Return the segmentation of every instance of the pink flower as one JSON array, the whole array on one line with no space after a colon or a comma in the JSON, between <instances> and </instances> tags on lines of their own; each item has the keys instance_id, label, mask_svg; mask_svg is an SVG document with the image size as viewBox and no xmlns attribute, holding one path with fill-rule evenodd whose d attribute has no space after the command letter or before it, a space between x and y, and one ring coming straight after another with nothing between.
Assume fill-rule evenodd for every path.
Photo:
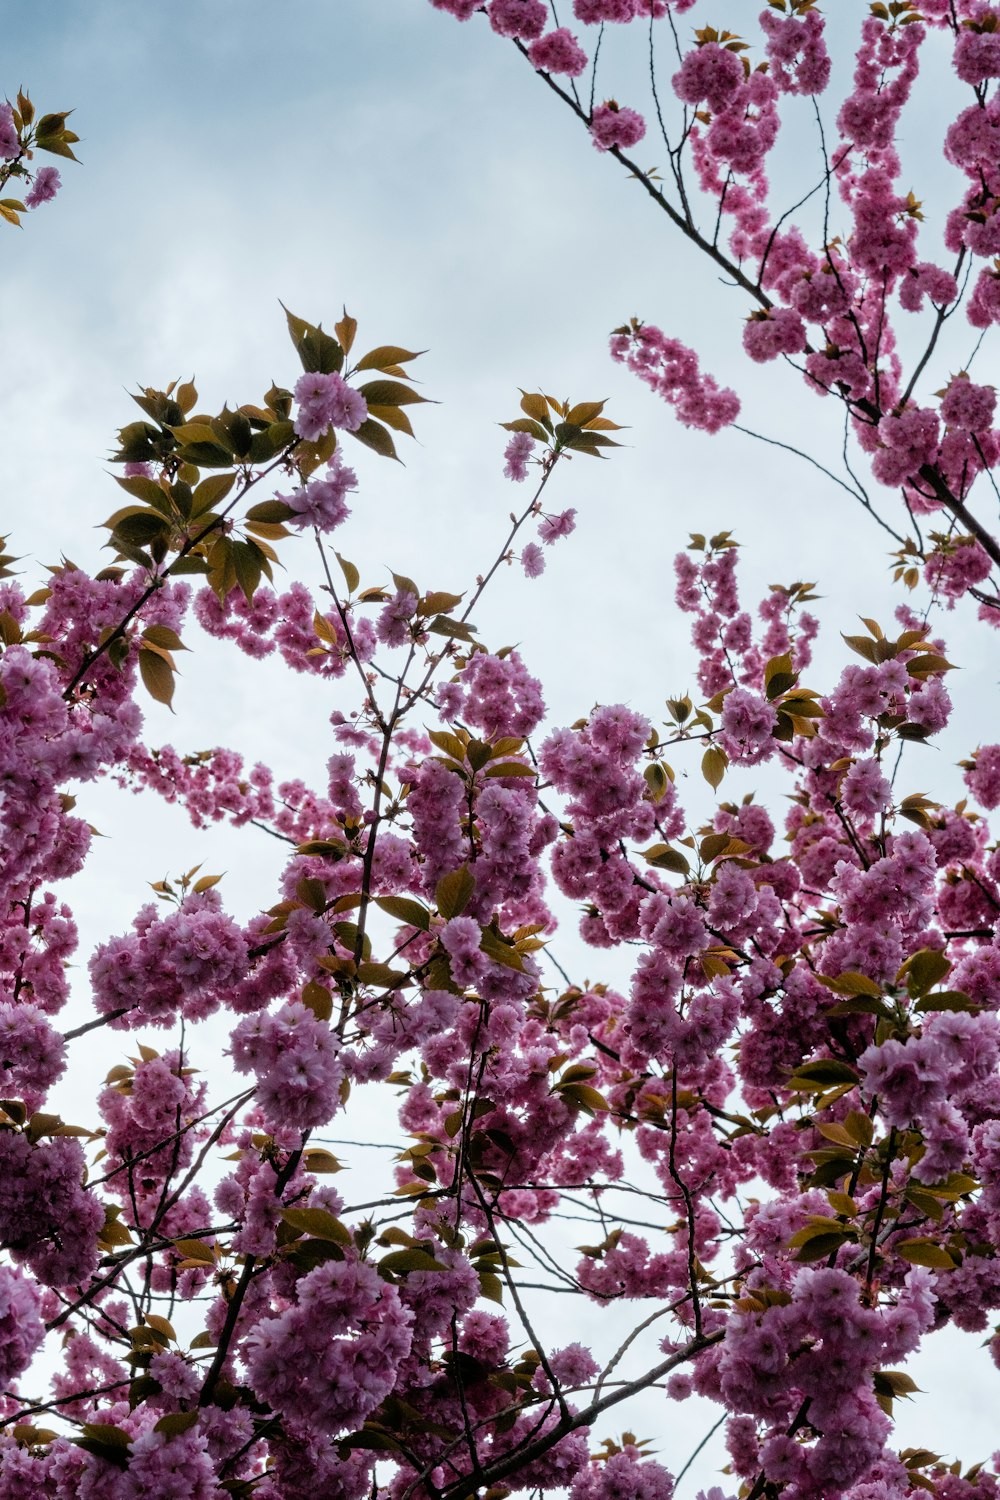
<instances>
[{"instance_id":1,"label":"pink flower","mask_svg":"<svg viewBox=\"0 0 1000 1500\"><path fill-rule=\"evenodd\" d=\"M746 353L757 363L767 362L781 355L788 355L803 352L806 342L805 328L799 313L792 307L774 307L765 316L753 316L744 324L743 343Z\"/></svg>"},{"instance_id":2,"label":"pink flower","mask_svg":"<svg viewBox=\"0 0 1000 1500\"><path fill-rule=\"evenodd\" d=\"M992 810L1000 806L1000 744L989 744L979 748L974 755L971 766L965 770L964 779L969 790L982 807Z\"/></svg>"},{"instance_id":3,"label":"pink flower","mask_svg":"<svg viewBox=\"0 0 1000 1500\"><path fill-rule=\"evenodd\" d=\"M992 426L996 405L996 392L993 387L974 384L966 374L952 380L941 402L941 416L949 426L977 433L985 432Z\"/></svg>"},{"instance_id":4,"label":"pink flower","mask_svg":"<svg viewBox=\"0 0 1000 1500\"><path fill-rule=\"evenodd\" d=\"M964 27L957 32L953 58L955 70L962 81L974 87L1000 75L1000 31L981 31ZM991 12L991 19L995 20L996 12Z\"/></svg>"},{"instance_id":5,"label":"pink flower","mask_svg":"<svg viewBox=\"0 0 1000 1500\"><path fill-rule=\"evenodd\" d=\"M621 330L612 335L610 346L613 359L624 363L658 394L675 407L679 420L685 425L713 433L735 421L740 411L740 401L732 389L719 387L713 378L701 372L697 355L680 341L666 337L656 325L635 323L630 329Z\"/></svg>"},{"instance_id":6,"label":"pink flower","mask_svg":"<svg viewBox=\"0 0 1000 1500\"><path fill-rule=\"evenodd\" d=\"M300 407L294 425L298 435L308 441L315 441L333 427L353 432L358 430L367 417L367 405L364 398L350 387L338 373L315 373L305 373L297 382L293 392Z\"/></svg>"},{"instance_id":7,"label":"pink flower","mask_svg":"<svg viewBox=\"0 0 1000 1500\"><path fill-rule=\"evenodd\" d=\"M314 527L321 532L329 532L341 524L351 514L344 497L347 493L357 488L357 478L355 472L344 464L338 449L329 464L325 478L311 480L302 488L289 496L280 496L296 513L291 523L301 528Z\"/></svg>"},{"instance_id":8,"label":"pink flower","mask_svg":"<svg viewBox=\"0 0 1000 1500\"><path fill-rule=\"evenodd\" d=\"M739 764L754 765L767 758L773 746L772 731L777 721L776 710L763 697L741 688L735 688L725 697L721 716L723 732L722 742L731 760Z\"/></svg>"},{"instance_id":9,"label":"pink flower","mask_svg":"<svg viewBox=\"0 0 1000 1500\"><path fill-rule=\"evenodd\" d=\"M576 77L583 73L588 63L587 54L567 28L558 28L534 41L529 48L529 57L536 69Z\"/></svg>"},{"instance_id":10,"label":"pink flower","mask_svg":"<svg viewBox=\"0 0 1000 1500\"><path fill-rule=\"evenodd\" d=\"M559 514L544 516L540 523L538 532L540 540L548 546L558 540L571 534L575 528L576 509L572 508Z\"/></svg>"},{"instance_id":11,"label":"pink flower","mask_svg":"<svg viewBox=\"0 0 1000 1500\"><path fill-rule=\"evenodd\" d=\"M504 454L505 459L504 472L505 477L516 482L523 482L527 476L527 464L535 445L534 438L527 432L515 432L508 441Z\"/></svg>"},{"instance_id":12,"label":"pink flower","mask_svg":"<svg viewBox=\"0 0 1000 1500\"><path fill-rule=\"evenodd\" d=\"M533 543L529 543L522 551L520 561L526 577L533 578L540 576L545 567L545 557L540 547Z\"/></svg>"},{"instance_id":13,"label":"pink flower","mask_svg":"<svg viewBox=\"0 0 1000 1500\"><path fill-rule=\"evenodd\" d=\"M744 84L745 73L739 55L714 42L709 42L686 53L679 71L672 76L672 86L679 100L692 106L705 103L714 114L724 110Z\"/></svg>"},{"instance_id":14,"label":"pink flower","mask_svg":"<svg viewBox=\"0 0 1000 1500\"><path fill-rule=\"evenodd\" d=\"M593 143L598 150L605 151L615 148L628 149L637 144L645 135L645 123L641 115L629 108L620 106L611 99L593 110L590 127Z\"/></svg>"},{"instance_id":15,"label":"pink flower","mask_svg":"<svg viewBox=\"0 0 1000 1500\"><path fill-rule=\"evenodd\" d=\"M20 149L20 144L16 127L14 121L12 108L9 104L5 103L0 106L0 159L11 159L17 156Z\"/></svg>"},{"instance_id":16,"label":"pink flower","mask_svg":"<svg viewBox=\"0 0 1000 1500\"><path fill-rule=\"evenodd\" d=\"M530 41L539 38L544 30L548 17L548 10L543 0L489 0L486 9L493 30L505 37Z\"/></svg>"},{"instance_id":17,"label":"pink flower","mask_svg":"<svg viewBox=\"0 0 1000 1500\"><path fill-rule=\"evenodd\" d=\"M55 197L61 185L60 175L56 167L46 166L39 169L35 174L34 180L25 200L26 207L32 209L45 202L49 201Z\"/></svg>"}]
</instances>

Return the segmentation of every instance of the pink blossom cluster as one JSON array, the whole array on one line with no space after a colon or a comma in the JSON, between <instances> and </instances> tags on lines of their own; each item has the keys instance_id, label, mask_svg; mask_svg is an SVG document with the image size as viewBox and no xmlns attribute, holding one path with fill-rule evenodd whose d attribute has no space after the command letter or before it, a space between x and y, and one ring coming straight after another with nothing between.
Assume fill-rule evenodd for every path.
<instances>
[{"instance_id":1,"label":"pink blossom cluster","mask_svg":"<svg viewBox=\"0 0 1000 1500\"><path fill-rule=\"evenodd\" d=\"M740 409L738 397L732 390L719 387L715 380L701 371L697 356L680 341L667 337L656 327L646 324L612 335L610 352L616 361L624 363L658 394L675 407L679 420L686 425L714 433L735 421Z\"/></svg>"}]
</instances>

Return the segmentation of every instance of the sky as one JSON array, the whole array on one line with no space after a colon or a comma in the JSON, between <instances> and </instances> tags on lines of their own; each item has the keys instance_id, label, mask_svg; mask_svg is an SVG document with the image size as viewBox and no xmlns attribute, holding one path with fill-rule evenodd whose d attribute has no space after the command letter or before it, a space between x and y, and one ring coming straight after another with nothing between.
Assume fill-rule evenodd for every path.
<instances>
[{"instance_id":1,"label":"sky","mask_svg":"<svg viewBox=\"0 0 1000 1500\"><path fill-rule=\"evenodd\" d=\"M297 373L279 302L330 327L345 306L359 321L358 347L390 342L428 351L413 368L434 403L416 411L417 442L401 441L402 466L358 452L359 497L337 544L373 585L394 567L427 588L461 590L494 560L511 509L526 497L502 478L503 421L516 415L520 387L607 403L624 445L605 465L580 456L553 478L553 508L577 507L578 532L552 550L541 580L503 568L478 614L481 638L494 647L515 643L545 685L551 723L572 722L598 702L624 702L660 720L664 700L693 686L695 658L674 605L671 559L692 532L731 529L744 546L745 599L755 601L773 581L816 580L824 628L810 684L825 689L845 659L839 637L864 613L891 625L888 541L842 492L801 460L730 431L711 439L678 426L668 408L607 357L607 333L634 314L697 346L706 368L742 394L745 425L836 464L840 415L785 369L751 367L739 346L744 304L580 129L518 55L477 20L463 27L422 0L177 0L170 8L118 0L49 0L6 16L2 90L25 85L43 111L74 107L81 165L64 164L62 195L5 238L0 316L1 526L32 581L61 556L100 567L101 523L119 501L106 459L118 427L136 415L127 391L194 375L206 406L258 400L273 379L291 386ZM174 809L88 788L80 803L104 835L72 899L81 922L81 953L127 926L153 880L197 864L223 871L226 905L242 918L271 903L281 851L270 839L218 829L198 835ZM330 744L328 690L199 638L184 662L174 715L150 705L148 737L188 751L224 742L293 776L320 777ZM967 1338L913 1365L928 1389L900 1429L970 1461L986 1456L1000 1378L983 1352L970 1362ZM955 761L992 733L979 706L995 682L995 645L964 611L946 617L956 723L939 747L908 751L908 789L954 800L962 793ZM907 117L904 154L918 196L940 208L951 186L932 129L949 102L946 84ZM609 35L598 93L645 108L645 63L635 35ZM774 176L776 198L792 203L816 178L813 127L803 105ZM653 1399L643 1408L665 1462L677 1467L714 1414L664 1411ZM694 760L675 763L696 818L710 806ZM974 341L956 327L936 371L961 369ZM108 1042L81 1043L78 1079L106 1066ZM720 1449L710 1446L685 1485L712 1484ZM286 543L289 572L313 580L313 558ZM714 24L739 20L737 0L719 0ZM651 137L636 152L643 167L658 164ZM584 963L570 933L560 951ZM838 0L838 18L867 9Z\"/></svg>"}]
</instances>

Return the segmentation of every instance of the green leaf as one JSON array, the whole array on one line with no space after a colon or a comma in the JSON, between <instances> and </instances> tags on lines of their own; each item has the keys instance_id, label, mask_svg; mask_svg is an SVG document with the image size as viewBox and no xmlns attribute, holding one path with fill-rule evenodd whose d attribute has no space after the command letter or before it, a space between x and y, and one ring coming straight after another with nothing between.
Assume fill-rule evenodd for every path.
<instances>
[{"instance_id":1,"label":"green leaf","mask_svg":"<svg viewBox=\"0 0 1000 1500\"><path fill-rule=\"evenodd\" d=\"M297 441L292 421L280 420L253 434L247 456L251 464L266 463Z\"/></svg>"},{"instance_id":2,"label":"green leaf","mask_svg":"<svg viewBox=\"0 0 1000 1500\"><path fill-rule=\"evenodd\" d=\"M399 460L394 443L390 433L385 427L369 418L355 431L350 435L382 456Z\"/></svg>"},{"instance_id":3,"label":"green leaf","mask_svg":"<svg viewBox=\"0 0 1000 1500\"><path fill-rule=\"evenodd\" d=\"M788 1083L788 1087L797 1091L813 1091L817 1084L821 1087L841 1083L857 1083L859 1075L854 1067L847 1063L831 1058L803 1063L796 1068Z\"/></svg>"},{"instance_id":4,"label":"green leaf","mask_svg":"<svg viewBox=\"0 0 1000 1500\"><path fill-rule=\"evenodd\" d=\"M115 476L116 481L127 493L149 505L157 506L163 503L165 497L164 492L160 485L153 479L138 475L133 476Z\"/></svg>"},{"instance_id":5,"label":"green leaf","mask_svg":"<svg viewBox=\"0 0 1000 1500\"><path fill-rule=\"evenodd\" d=\"M168 1413L155 1422L154 1431L163 1434L169 1438L179 1435L187 1431L197 1423L200 1412L196 1409L191 1411L174 1412Z\"/></svg>"},{"instance_id":6,"label":"green leaf","mask_svg":"<svg viewBox=\"0 0 1000 1500\"><path fill-rule=\"evenodd\" d=\"M896 977L896 983L900 984L905 980L911 998L918 999L923 997L929 990L949 973L952 965L945 954L935 949L921 949L904 962Z\"/></svg>"},{"instance_id":7,"label":"green leaf","mask_svg":"<svg viewBox=\"0 0 1000 1500\"><path fill-rule=\"evenodd\" d=\"M466 864L444 876L436 883L435 900L440 915L447 920L460 915L467 905L475 890L475 880Z\"/></svg>"},{"instance_id":8,"label":"green leaf","mask_svg":"<svg viewBox=\"0 0 1000 1500\"><path fill-rule=\"evenodd\" d=\"M378 1262L378 1270L398 1274L405 1274L412 1271L435 1272L447 1272L450 1268L436 1259L426 1250L415 1247L389 1253Z\"/></svg>"},{"instance_id":9,"label":"green leaf","mask_svg":"<svg viewBox=\"0 0 1000 1500\"><path fill-rule=\"evenodd\" d=\"M922 1013L943 1011L977 1013L982 1012L983 1006L970 998L967 994L957 991L939 991L921 998L914 1006L915 1012Z\"/></svg>"},{"instance_id":10,"label":"green leaf","mask_svg":"<svg viewBox=\"0 0 1000 1500\"><path fill-rule=\"evenodd\" d=\"M164 518L151 511L134 512L125 516L115 524L112 535L116 543L120 540L133 547L143 547L159 536L168 533L169 527Z\"/></svg>"},{"instance_id":11,"label":"green leaf","mask_svg":"<svg viewBox=\"0 0 1000 1500\"><path fill-rule=\"evenodd\" d=\"M144 649L140 646L138 661L141 678L147 690L155 700L171 708L175 685L174 672L165 659L155 651Z\"/></svg>"},{"instance_id":12,"label":"green leaf","mask_svg":"<svg viewBox=\"0 0 1000 1500\"><path fill-rule=\"evenodd\" d=\"M430 912L418 901L404 896L386 896L376 898L375 903L379 908L397 920L423 931L430 930Z\"/></svg>"},{"instance_id":13,"label":"green leaf","mask_svg":"<svg viewBox=\"0 0 1000 1500\"><path fill-rule=\"evenodd\" d=\"M256 590L260 582L262 574L261 554L252 542L236 541L232 543L231 555L238 583L248 602L252 602Z\"/></svg>"},{"instance_id":14,"label":"green leaf","mask_svg":"<svg viewBox=\"0 0 1000 1500\"><path fill-rule=\"evenodd\" d=\"M923 1238L912 1238L898 1242L893 1248L896 1254L909 1263L939 1270L954 1270L956 1263L948 1251L931 1239Z\"/></svg>"},{"instance_id":15,"label":"green leaf","mask_svg":"<svg viewBox=\"0 0 1000 1500\"><path fill-rule=\"evenodd\" d=\"M211 510L228 495L236 480L234 471L225 474L213 475L206 478L194 489L191 514L194 519Z\"/></svg>"},{"instance_id":16,"label":"green leaf","mask_svg":"<svg viewBox=\"0 0 1000 1500\"><path fill-rule=\"evenodd\" d=\"M315 1208L285 1209L282 1214L282 1218L291 1228L311 1237L331 1242L346 1247L353 1245L353 1240L349 1230L340 1220L326 1210Z\"/></svg>"}]
</instances>

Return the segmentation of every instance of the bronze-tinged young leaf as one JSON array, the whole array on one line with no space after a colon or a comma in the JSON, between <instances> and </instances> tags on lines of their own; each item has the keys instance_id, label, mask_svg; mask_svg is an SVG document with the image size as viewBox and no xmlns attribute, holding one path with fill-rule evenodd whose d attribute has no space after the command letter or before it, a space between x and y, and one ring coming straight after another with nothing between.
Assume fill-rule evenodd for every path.
<instances>
[{"instance_id":1,"label":"bronze-tinged young leaf","mask_svg":"<svg viewBox=\"0 0 1000 1500\"><path fill-rule=\"evenodd\" d=\"M446 921L461 914L467 905L475 890L475 880L467 865L463 865L457 869L443 876L437 883L435 890L435 900L439 913Z\"/></svg>"},{"instance_id":2,"label":"bronze-tinged young leaf","mask_svg":"<svg viewBox=\"0 0 1000 1500\"><path fill-rule=\"evenodd\" d=\"M500 423L501 428L508 431L526 433L530 435L537 441L543 444L548 444L550 433L538 423L528 418L520 418L512 421Z\"/></svg>"},{"instance_id":3,"label":"bronze-tinged young leaf","mask_svg":"<svg viewBox=\"0 0 1000 1500\"><path fill-rule=\"evenodd\" d=\"M374 348L361 358L355 367L357 371L376 370L383 370L387 367L396 367L417 358L426 351L410 351L399 346L386 345Z\"/></svg>"},{"instance_id":4,"label":"bronze-tinged young leaf","mask_svg":"<svg viewBox=\"0 0 1000 1500\"><path fill-rule=\"evenodd\" d=\"M921 678L955 669L953 665L940 655L929 653L912 658L905 664L908 674L914 677Z\"/></svg>"},{"instance_id":5,"label":"bronze-tinged young leaf","mask_svg":"<svg viewBox=\"0 0 1000 1500\"><path fill-rule=\"evenodd\" d=\"M812 1263L826 1259L853 1237L845 1230L817 1233L800 1246L795 1258L798 1263Z\"/></svg>"},{"instance_id":6,"label":"bronze-tinged young leaf","mask_svg":"<svg viewBox=\"0 0 1000 1500\"><path fill-rule=\"evenodd\" d=\"M301 1001L319 1020L330 1021L332 1014L332 996L330 990L316 980L310 980L304 986L301 993Z\"/></svg>"},{"instance_id":7,"label":"bronze-tinged young leaf","mask_svg":"<svg viewBox=\"0 0 1000 1500\"><path fill-rule=\"evenodd\" d=\"M170 708L174 693L175 683L173 670L166 660L156 651L140 646L138 661L140 675L147 690L154 699Z\"/></svg>"},{"instance_id":8,"label":"bronze-tinged young leaf","mask_svg":"<svg viewBox=\"0 0 1000 1500\"><path fill-rule=\"evenodd\" d=\"M551 432L551 425L548 413L548 406L544 397L536 393L527 393L522 391L521 408L527 416Z\"/></svg>"},{"instance_id":9,"label":"bronze-tinged young leaf","mask_svg":"<svg viewBox=\"0 0 1000 1500\"><path fill-rule=\"evenodd\" d=\"M881 998L882 989L866 975L852 971L846 971L838 976L816 975L821 983L836 993L853 996L864 996L876 999Z\"/></svg>"},{"instance_id":10,"label":"bronze-tinged young leaf","mask_svg":"<svg viewBox=\"0 0 1000 1500\"><path fill-rule=\"evenodd\" d=\"M491 926L483 930L479 949L494 962L522 973L524 965L520 954L517 950L502 939Z\"/></svg>"},{"instance_id":11,"label":"bronze-tinged young leaf","mask_svg":"<svg viewBox=\"0 0 1000 1500\"><path fill-rule=\"evenodd\" d=\"M333 327L345 355L349 354L356 334L358 325L357 320L347 313L345 306L342 318Z\"/></svg>"},{"instance_id":12,"label":"bronze-tinged young leaf","mask_svg":"<svg viewBox=\"0 0 1000 1500\"><path fill-rule=\"evenodd\" d=\"M192 1238L182 1238L174 1241L173 1246L174 1250L186 1259L199 1262L207 1266L215 1266L216 1258L214 1249L201 1240Z\"/></svg>"},{"instance_id":13,"label":"bronze-tinged young leaf","mask_svg":"<svg viewBox=\"0 0 1000 1500\"><path fill-rule=\"evenodd\" d=\"M369 403L368 411L370 416L376 420L397 431L402 432L411 437L415 436L412 425L405 412L398 407Z\"/></svg>"},{"instance_id":14,"label":"bronze-tinged young leaf","mask_svg":"<svg viewBox=\"0 0 1000 1500\"><path fill-rule=\"evenodd\" d=\"M304 1161L306 1170L315 1175L335 1174L343 1169L341 1162L330 1152L321 1148L309 1148L305 1154Z\"/></svg>"},{"instance_id":15,"label":"bronze-tinged young leaf","mask_svg":"<svg viewBox=\"0 0 1000 1500\"><path fill-rule=\"evenodd\" d=\"M531 766L519 761L512 761L490 764L484 774L491 778L514 777L534 777L536 773L535 769Z\"/></svg>"},{"instance_id":16,"label":"bronze-tinged young leaf","mask_svg":"<svg viewBox=\"0 0 1000 1500\"><path fill-rule=\"evenodd\" d=\"M387 379L368 382L359 387L360 394L364 396L369 407L375 405L399 407L410 404L421 404L429 402L429 398L424 397L407 385Z\"/></svg>"},{"instance_id":17,"label":"bronze-tinged young leaf","mask_svg":"<svg viewBox=\"0 0 1000 1500\"><path fill-rule=\"evenodd\" d=\"M688 875L690 867L688 860L683 854L664 843L658 843L643 851L643 856L647 863L654 867L668 870L681 875Z\"/></svg>"},{"instance_id":18,"label":"bronze-tinged young leaf","mask_svg":"<svg viewBox=\"0 0 1000 1500\"><path fill-rule=\"evenodd\" d=\"M705 751L702 761L702 774L713 790L717 790L725 774L728 763L728 757L722 749L716 746L711 746Z\"/></svg>"},{"instance_id":19,"label":"bronze-tinged young leaf","mask_svg":"<svg viewBox=\"0 0 1000 1500\"><path fill-rule=\"evenodd\" d=\"M170 628L160 624L147 626L143 632L143 641L147 642L170 651L187 649L183 645L178 635Z\"/></svg>"},{"instance_id":20,"label":"bronze-tinged young leaf","mask_svg":"<svg viewBox=\"0 0 1000 1500\"><path fill-rule=\"evenodd\" d=\"M353 1240L349 1230L340 1220L325 1210L314 1208L291 1209L283 1210L282 1218L291 1228L310 1237L328 1241L346 1247L353 1245Z\"/></svg>"},{"instance_id":21,"label":"bronze-tinged young leaf","mask_svg":"<svg viewBox=\"0 0 1000 1500\"><path fill-rule=\"evenodd\" d=\"M423 616L449 612L462 602L465 594L456 594L445 591L429 591L418 601L417 616Z\"/></svg>"},{"instance_id":22,"label":"bronze-tinged young leaf","mask_svg":"<svg viewBox=\"0 0 1000 1500\"><path fill-rule=\"evenodd\" d=\"M606 397L605 400L578 403L570 408L566 415L566 422L582 428L600 416L606 403Z\"/></svg>"}]
</instances>

